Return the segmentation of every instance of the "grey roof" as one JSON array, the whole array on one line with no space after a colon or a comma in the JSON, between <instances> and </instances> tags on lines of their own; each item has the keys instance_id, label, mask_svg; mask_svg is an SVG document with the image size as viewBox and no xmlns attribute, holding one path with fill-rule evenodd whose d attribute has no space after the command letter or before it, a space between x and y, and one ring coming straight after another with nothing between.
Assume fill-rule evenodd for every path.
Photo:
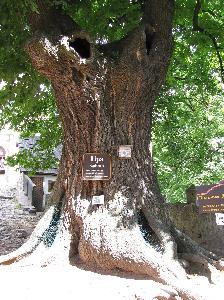
<instances>
[{"instance_id":1,"label":"grey roof","mask_svg":"<svg viewBox=\"0 0 224 300\"><path fill-rule=\"evenodd\" d=\"M44 170L40 170L36 171L35 175L57 175L58 173L58 169L56 168L52 168L50 169ZM20 170L20 172L27 173L30 171L32 171L22 167L19 168Z\"/></svg>"},{"instance_id":2,"label":"grey roof","mask_svg":"<svg viewBox=\"0 0 224 300\"><path fill-rule=\"evenodd\" d=\"M24 149L28 149L26 150L32 149L34 144L40 139L38 136L34 136L36 137L29 138L25 138L20 140L18 144L19 150Z\"/></svg>"}]
</instances>

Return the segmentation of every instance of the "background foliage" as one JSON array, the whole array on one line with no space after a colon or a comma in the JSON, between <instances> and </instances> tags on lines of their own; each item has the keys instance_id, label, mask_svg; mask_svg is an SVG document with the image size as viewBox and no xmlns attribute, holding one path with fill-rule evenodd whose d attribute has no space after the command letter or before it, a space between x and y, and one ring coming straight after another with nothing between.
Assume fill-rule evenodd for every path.
<instances>
[{"instance_id":1,"label":"background foliage","mask_svg":"<svg viewBox=\"0 0 224 300\"><path fill-rule=\"evenodd\" d=\"M224 111L223 96L223 68L222 64L224 44L223 34L224 20L224 8L221 0L206 1L194 0L177 0L173 27L174 43L174 52L166 82L156 103L154 113L153 140L153 156L157 167L160 184L163 192L170 201L184 201L184 191L189 185L216 182L223 179L224 126L222 123ZM21 132L21 137L32 137L39 132L40 138L38 143L30 153L23 152L9 160L11 164L18 164L35 169L48 168L56 163L52 155L54 148L63 141L59 117L56 111L53 94L48 81L34 71L26 54L23 49L24 43L31 33L27 20L27 15L33 11L38 12L35 0L18 1L14 0L2 0L0 4L0 79L3 87L0 91L0 126L10 123L12 128ZM62 6L65 12L74 18L77 23L90 33L92 39L99 43L120 39L139 23L141 16L140 8L142 1L121 0L83 0L77 1L55 0L48 1L51 5ZM202 5L196 19L193 18L196 5Z\"/></svg>"},{"instance_id":2,"label":"background foliage","mask_svg":"<svg viewBox=\"0 0 224 300\"><path fill-rule=\"evenodd\" d=\"M162 191L171 202L185 201L185 189L194 184L198 185L219 182L224 175L223 145L224 133L223 119L224 113L223 90L223 71L214 44L215 39L220 57L224 60L224 38L223 29L224 13L221 1L204 1L198 17L198 25L206 30L202 32L194 31L193 17L196 1L177 1L174 25L174 50L166 83L157 101L154 113L153 148L154 158L157 168Z\"/></svg>"}]
</instances>

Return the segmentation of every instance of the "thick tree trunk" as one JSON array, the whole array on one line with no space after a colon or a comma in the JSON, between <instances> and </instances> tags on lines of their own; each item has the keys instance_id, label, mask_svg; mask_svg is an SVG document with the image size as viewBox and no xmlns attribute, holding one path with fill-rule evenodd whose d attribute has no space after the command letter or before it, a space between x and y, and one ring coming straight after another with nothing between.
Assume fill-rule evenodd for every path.
<instances>
[{"instance_id":1,"label":"thick tree trunk","mask_svg":"<svg viewBox=\"0 0 224 300\"><path fill-rule=\"evenodd\" d=\"M54 30L37 31L32 39L27 43L26 48L36 69L51 81L56 97L56 102L63 126L64 146L58 180L51 200L55 208L48 212L50 223L36 235L36 240L25 253L29 253L36 249L46 247L53 249L53 245L60 245L60 252L50 252L50 257L64 254L64 259L74 263L80 260L85 263L107 269L121 269L149 275L163 282L175 282L175 274L186 276L179 264L171 260L176 257L177 248L171 230L171 225L166 213L153 169L150 151L152 112L154 102L164 81L172 49L171 27L173 10L172 1L164 0L162 1L148 1L146 6L142 24L121 41L106 45L94 46L87 34L70 21L63 19L63 27L51 26ZM83 181L82 176L82 158L85 153L106 153L112 156L112 179L108 181ZM120 145L132 145L132 158L123 160L118 158L116 148ZM93 195L105 195L105 205L91 205ZM43 19L38 16L30 18L34 29L42 29ZM7 264L24 257L20 255L4 262ZM45 11L45 16L50 23L52 11ZM141 231L146 230L147 243ZM69 28L69 32L64 33L64 28Z\"/></svg>"}]
</instances>

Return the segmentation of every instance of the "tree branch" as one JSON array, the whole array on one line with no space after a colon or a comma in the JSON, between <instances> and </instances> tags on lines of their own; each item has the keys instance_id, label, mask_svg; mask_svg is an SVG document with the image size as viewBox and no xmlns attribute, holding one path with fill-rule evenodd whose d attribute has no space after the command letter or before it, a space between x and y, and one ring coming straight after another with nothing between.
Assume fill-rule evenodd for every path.
<instances>
[{"instance_id":1,"label":"tree branch","mask_svg":"<svg viewBox=\"0 0 224 300\"><path fill-rule=\"evenodd\" d=\"M173 76L173 78L177 80L184 81L188 78L187 77Z\"/></svg>"},{"instance_id":2,"label":"tree branch","mask_svg":"<svg viewBox=\"0 0 224 300\"><path fill-rule=\"evenodd\" d=\"M87 69L86 65L80 63L83 59L88 60L88 64L90 65L90 60L93 54L93 48L88 34L82 30L78 24L68 15L65 14L61 6L53 6L43 0L37 0L37 12L30 13L29 20L30 26L34 33L32 38L28 40L25 46L25 49L29 54L36 69L42 74L52 80L58 76L62 76L64 74L65 64L71 65L71 59L73 62L73 68L69 67L71 70L71 76L73 76L73 81L79 84L78 81L82 80L83 76L81 69Z\"/></svg>"},{"instance_id":3,"label":"tree branch","mask_svg":"<svg viewBox=\"0 0 224 300\"><path fill-rule=\"evenodd\" d=\"M197 0L196 3L194 10L193 17L193 31L201 32L202 33L206 35L211 40L215 50L218 60L220 68L220 74L222 82L224 83L224 67L218 44L216 39L213 35L208 32L202 27L199 24L199 15L201 8L201 0Z\"/></svg>"},{"instance_id":4,"label":"tree branch","mask_svg":"<svg viewBox=\"0 0 224 300\"><path fill-rule=\"evenodd\" d=\"M63 13L63 11L61 7L50 6L50 5L45 3L47 2L43 0L37 0L36 2L38 11L36 12L31 13L29 17L29 23L31 28L34 32L37 31L47 34L53 34L58 35L60 34L65 35L69 35L73 33L75 28L76 30L78 26L74 21L73 21L71 17Z\"/></svg>"},{"instance_id":5,"label":"tree branch","mask_svg":"<svg viewBox=\"0 0 224 300\"><path fill-rule=\"evenodd\" d=\"M108 50L113 48L112 52L119 49L130 48L131 41L133 41L133 44L136 44L136 50L139 49L139 40L141 40L140 43L144 43L142 49L145 45L145 54L149 55L150 50L153 48L154 41L163 39L170 40L171 45L171 33L173 10L173 0L165 0L157 2L157 1L148 0L138 1L138 0L134 3L139 2L143 14L142 19L138 27L132 30L126 37L119 41L114 42L107 45L100 46L102 51L109 52Z\"/></svg>"},{"instance_id":6,"label":"tree branch","mask_svg":"<svg viewBox=\"0 0 224 300\"><path fill-rule=\"evenodd\" d=\"M223 84L224 82L224 67L223 63L219 49L216 38L211 35L212 34L208 34L208 35L212 42L216 52L217 57L219 62L220 68L220 73Z\"/></svg>"},{"instance_id":7,"label":"tree branch","mask_svg":"<svg viewBox=\"0 0 224 300\"><path fill-rule=\"evenodd\" d=\"M200 11L201 9L201 0L197 0L196 3L194 10L193 17L193 31L205 32L204 31L204 29L203 28L199 26L199 19L198 21Z\"/></svg>"}]
</instances>

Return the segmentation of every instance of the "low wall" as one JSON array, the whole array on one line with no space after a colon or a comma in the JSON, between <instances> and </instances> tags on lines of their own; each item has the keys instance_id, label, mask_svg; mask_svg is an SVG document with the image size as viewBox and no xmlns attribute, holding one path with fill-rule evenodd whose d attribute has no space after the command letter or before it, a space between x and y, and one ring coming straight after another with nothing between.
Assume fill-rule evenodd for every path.
<instances>
[{"instance_id":1,"label":"low wall","mask_svg":"<svg viewBox=\"0 0 224 300\"><path fill-rule=\"evenodd\" d=\"M205 214L198 214L198 209L195 204L191 203L192 204L166 204L169 215L171 219L178 229L185 233L198 243L198 244L207 249L219 255L224 256L224 225L216 225L216 219L215 214L211 213Z\"/></svg>"}]
</instances>

